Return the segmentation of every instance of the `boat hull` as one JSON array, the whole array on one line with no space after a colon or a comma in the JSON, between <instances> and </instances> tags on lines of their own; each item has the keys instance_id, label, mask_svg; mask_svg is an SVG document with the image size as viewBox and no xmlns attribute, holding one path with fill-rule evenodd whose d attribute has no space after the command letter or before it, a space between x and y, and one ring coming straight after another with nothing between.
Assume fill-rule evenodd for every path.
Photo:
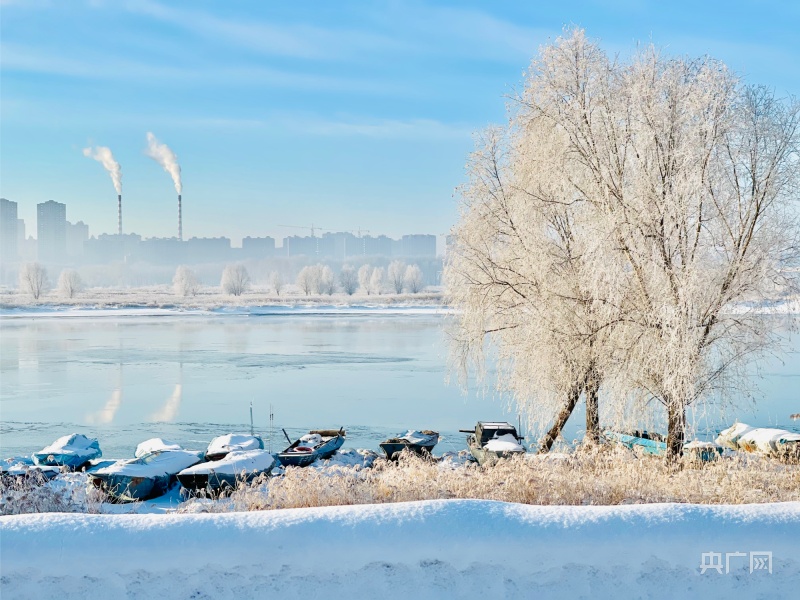
<instances>
[{"instance_id":1,"label":"boat hull","mask_svg":"<svg viewBox=\"0 0 800 600\"><path fill-rule=\"evenodd\" d=\"M430 456L436 444L423 445L421 444L413 444L406 442L384 442L379 445L385 454L388 460L397 460L402 451L407 450L419 456Z\"/></svg>"},{"instance_id":2,"label":"boat hull","mask_svg":"<svg viewBox=\"0 0 800 600\"><path fill-rule=\"evenodd\" d=\"M345 439L344 435L337 435L315 448L310 452L297 452L285 451L278 454L278 459L283 466L305 467L312 464L319 459L324 460L328 459L334 455L336 451L340 449L344 443Z\"/></svg>"},{"instance_id":3,"label":"boat hull","mask_svg":"<svg viewBox=\"0 0 800 600\"><path fill-rule=\"evenodd\" d=\"M511 458L515 456L525 454L525 450L515 451L493 451L471 445L469 448L470 452L480 466L491 466L496 464L501 460Z\"/></svg>"},{"instance_id":4,"label":"boat hull","mask_svg":"<svg viewBox=\"0 0 800 600\"><path fill-rule=\"evenodd\" d=\"M105 491L116 500L122 502L133 502L147 500L164 495L174 483L176 479L174 475L154 476L150 477L130 476L119 474L102 475L92 474L94 484Z\"/></svg>"}]
</instances>

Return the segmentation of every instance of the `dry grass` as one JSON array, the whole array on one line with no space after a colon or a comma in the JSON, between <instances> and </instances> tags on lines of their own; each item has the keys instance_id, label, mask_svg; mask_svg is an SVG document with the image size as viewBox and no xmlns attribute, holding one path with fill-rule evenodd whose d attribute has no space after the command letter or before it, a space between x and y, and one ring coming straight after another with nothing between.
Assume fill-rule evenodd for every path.
<instances>
[{"instance_id":1,"label":"dry grass","mask_svg":"<svg viewBox=\"0 0 800 600\"><path fill-rule=\"evenodd\" d=\"M403 456L397 465L378 460L372 469L323 470L288 468L284 476L241 486L223 503L186 504L181 510L188 512L207 511L252 510L381 503L450 498L486 499L540 505L610 505L639 503L672 502L711 504L731 504L800 501L800 464L790 464L766 457L738 455L724 458L712 463L700 463L687 460L678 466L668 467L661 458L634 455L626 450L606 446L579 450L569 455L529 456L506 461L485 469L472 464L455 468L409 455Z\"/></svg>"},{"instance_id":2,"label":"dry grass","mask_svg":"<svg viewBox=\"0 0 800 600\"><path fill-rule=\"evenodd\" d=\"M107 500L107 496L99 490L85 484L85 476L81 473L69 473L61 475L62 479L49 481L38 472L34 470L23 476L15 476L1 475L0 480L0 515L10 515L55 512L99 513L102 503Z\"/></svg>"}]
</instances>

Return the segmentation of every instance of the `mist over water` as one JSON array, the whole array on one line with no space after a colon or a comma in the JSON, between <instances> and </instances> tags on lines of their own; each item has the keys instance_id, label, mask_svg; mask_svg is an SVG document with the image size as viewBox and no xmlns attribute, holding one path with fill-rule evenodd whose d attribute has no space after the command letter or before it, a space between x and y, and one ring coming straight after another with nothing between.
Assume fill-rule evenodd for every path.
<instances>
[{"instance_id":1,"label":"mist over water","mask_svg":"<svg viewBox=\"0 0 800 600\"><path fill-rule=\"evenodd\" d=\"M0 367L1 457L31 453L64 434L78 432L99 438L105 457L130 457L137 443L155 435L176 441L187 447L200 450L217 434L249 431L249 404L253 403L256 432L268 438L270 404L275 414L272 451L281 450L287 444L280 427L294 437L312 428L347 428L347 446L377 449L378 442L405 429L437 429L444 435L435 452L465 449L464 435L456 430L471 427L478 420L506 419L516 423L517 414L504 399L480 393L474 385L467 396L455 385L447 385L447 348L441 315L299 315L287 316L273 315L83 317L62 319L0 318ZM697 419L706 438L736 418L755 425L797 426L787 416L800 410L800 344L796 338L786 361L765 362L761 387L764 399L755 406L746 404L729 410L724 417ZM581 434L583 412L579 408L564 432L569 440Z\"/></svg>"}]
</instances>

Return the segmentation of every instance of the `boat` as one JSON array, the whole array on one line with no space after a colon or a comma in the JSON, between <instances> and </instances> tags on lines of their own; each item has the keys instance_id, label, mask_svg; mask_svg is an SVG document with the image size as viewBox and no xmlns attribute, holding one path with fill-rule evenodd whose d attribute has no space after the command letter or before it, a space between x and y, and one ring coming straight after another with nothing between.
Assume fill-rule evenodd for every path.
<instances>
[{"instance_id":1,"label":"boat","mask_svg":"<svg viewBox=\"0 0 800 600\"><path fill-rule=\"evenodd\" d=\"M71 434L57 439L53 443L32 455L32 459L36 465L66 467L72 470L76 470L85 465L91 460L102 456L98 440L90 438L81 434Z\"/></svg>"},{"instance_id":2,"label":"boat","mask_svg":"<svg viewBox=\"0 0 800 600\"><path fill-rule=\"evenodd\" d=\"M158 450L136 458L117 461L111 464L93 468L88 471L94 485L104 490L113 498L122 502L130 502L150 499L165 494L176 480L177 474L187 468L202 461L201 453L184 450Z\"/></svg>"},{"instance_id":3,"label":"boat","mask_svg":"<svg viewBox=\"0 0 800 600\"><path fill-rule=\"evenodd\" d=\"M717 443L734 450L739 450L749 452L756 452L783 458L795 457L800 458L800 433L795 433L784 429L772 428L763 428L753 427L743 423L735 423L734 425L722 431L716 439Z\"/></svg>"},{"instance_id":4,"label":"boat","mask_svg":"<svg viewBox=\"0 0 800 600\"><path fill-rule=\"evenodd\" d=\"M147 454L157 451L179 451L184 449L179 444L159 438L151 438L137 445L134 455L135 457L139 458Z\"/></svg>"},{"instance_id":5,"label":"boat","mask_svg":"<svg viewBox=\"0 0 800 600\"><path fill-rule=\"evenodd\" d=\"M508 422L478 422L473 430L459 430L460 432L469 434L467 438L468 449L480 466L489 466L495 464L501 459L508 458L525 453L525 449L521 442L525 439L518 435L516 428Z\"/></svg>"},{"instance_id":6,"label":"boat","mask_svg":"<svg viewBox=\"0 0 800 600\"><path fill-rule=\"evenodd\" d=\"M61 468L57 466L44 466L34 465L33 460L27 457L14 457L0 463L0 479L6 481L15 480L19 481L22 480L37 483L43 483L55 477L61 472Z\"/></svg>"},{"instance_id":7,"label":"boat","mask_svg":"<svg viewBox=\"0 0 800 600\"><path fill-rule=\"evenodd\" d=\"M233 451L264 450L264 442L260 437L248 434L227 434L213 439L210 443L205 454L205 459L209 461L218 460L224 457L229 453Z\"/></svg>"},{"instance_id":8,"label":"boat","mask_svg":"<svg viewBox=\"0 0 800 600\"><path fill-rule=\"evenodd\" d=\"M215 461L205 462L188 467L177 474L177 478L182 488L192 492L204 490L213 494L225 489L233 489L240 482L248 483L260 475L268 475L277 464L273 455L265 450L250 450L248 451L232 451L223 458Z\"/></svg>"},{"instance_id":9,"label":"boat","mask_svg":"<svg viewBox=\"0 0 800 600\"><path fill-rule=\"evenodd\" d=\"M403 450L407 450L415 454L422 456L430 456L433 449L439 440L439 432L428 430L414 431L416 430L408 430L405 434L390 438L379 444L389 460L396 460L399 455Z\"/></svg>"},{"instance_id":10,"label":"boat","mask_svg":"<svg viewBox=\"0 0 800 600\"><path fill-rule=\"evenodd\" d=\"M307 466L319 459L324 460L330 458L343 445L346 435L344 428L337 430L312 430L293 443L284 429L284 434L291 445L277 455L281 465L302 467Z\"/></svg>"},{"instance_id":11,"label":"boat","mask_svg":"<svg viewBox=\"0 0 800 600\"><path fill-rule=\"evenodd\" d=\"M610 441L618 443L632 450L637 448L648 454L656 456L665 456L667 449L666 437L661 434L644 430L635 430L628 433L609 431L604 432L604 437ZM696 440L684 444L683 449L684 455L691 455L704 462L714 460L721 455L723 448L717 444Z\"/></svg>"}]
</instances>

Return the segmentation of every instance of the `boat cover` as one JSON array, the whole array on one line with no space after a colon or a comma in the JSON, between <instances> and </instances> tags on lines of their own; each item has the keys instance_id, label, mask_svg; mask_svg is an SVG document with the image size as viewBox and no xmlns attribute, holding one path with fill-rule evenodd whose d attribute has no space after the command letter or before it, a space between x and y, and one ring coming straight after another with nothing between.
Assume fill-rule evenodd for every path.
<instances>
[{"instance_id":1,"label":"boat cover","mask_svg":"<svg viewBox=\"0 0 800 600\"><path fill-rule=\"evenodd\" d=\"M426 446L438 443L439 436L438 432L426 430L427 431L409 430L403 435L398 438L407 441L411 444Z\"/></svg>"},{"instance_id":2,"label":"boat cover","mask_svg":"<svg viewBox=\"0 0 800 600\"><path fill-rule=\"evenodd\" d=\"M181 471L179 475L215 474L236 476L244 472L250 474L269 470L276 463L272 454L265 450L251 450L249 451L233 451L220 460L197 464Z\"/></svg>"},{"instance_id":3,"label":"boat cover","mask_svg":"<svg viewBox=\"0 0 800 600\"><path fill-rule=\"evenodd\" d=\"M89 438L81 434L71 434L57 439L53 443L34 454L34 460L38 457L50 455L59 456L69 456L78 459L83 459L83 462L102 456L98 440Z\"/></svg>"},{"instance_id":4,"label":"boat cover","mask_svg":"<svg viewBox=\"0 0 800 600\"><path fill-rule=\"evenodd\" d=\"M524 447L518 443L517 439L513 435L509 433L491 439L484 445L484 449L495 452L524 452Z\"/></svg>"},{"instance_id":5,"label":"boat cover","mask_svg":"<svg viewBox=\"0 0 800 600\"><path fill-rule=\"evenodd\" d=\"M227 453L233 451L245 451L250 450L263 449L263 443L260 438L246 434L227 434L213 439L209 445L206 453L210 455Z\"/></svg>"},{"instance_id":6,"label":"boat cover","mask_svg":"<svg viewBox=\"0 0 800 600\"><path fill-rule=\"evenodd\" d=\"M150 453L157 451L178 451L183 449L179 444L159 438L152 438L139 444L137 447L134 455L138 458Z\"/></svg>"},{"instance_id":7,"label":"boat cover","mask_svg":"<svg viewBox=\"0 0 800 600\"><path fill-rule=\"evenodd\" d=\"M201 461L199 453L183 450L176 451L156 451L138 458L117 461L110 465L90 472L94 475L99 476L110 475L119 475L123 476L149 478L175 474Z\"/></svg>"}]
</instances>

